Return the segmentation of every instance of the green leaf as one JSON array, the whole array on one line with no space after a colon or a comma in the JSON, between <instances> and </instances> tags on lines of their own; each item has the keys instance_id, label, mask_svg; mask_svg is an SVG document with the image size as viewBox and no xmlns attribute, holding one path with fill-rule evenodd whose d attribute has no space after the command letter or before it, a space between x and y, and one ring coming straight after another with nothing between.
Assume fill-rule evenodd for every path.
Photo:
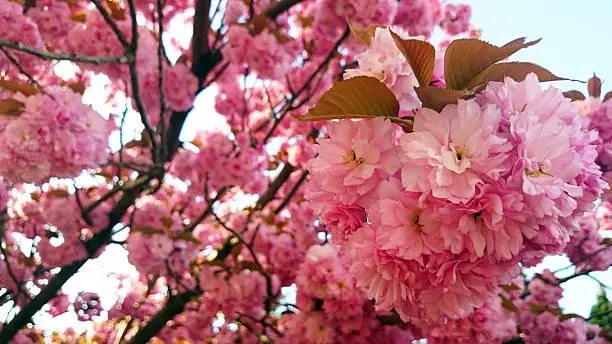
<instances>
[{"instance_id":1,"label":"green leaf","mask_svg":"<svg viewBox=\"0 0 612 344\"><path fill-rule=\"evenodd\" d=\"M501 303L502 307L514 313L518 314L521 312L520 311L516 305L513 302L502 295L500 295L502 301Z\"/></svg>"},{"instance_id":2,"label":"green leaf","mask_svg":"<svg viewBox=\"0 0 612 344\"><path fill-rule=\"evenodd\" d=\"M450 89L460 90L467 88L468 84L482 72L490 66L507 58L519 50L535 44L540 40L525 42L525 38L520 38L506 44L502 47L498 47L483 41L476 39L461 39L451 42L446 50L444 66L446 87Z\"/></svg>"},{"instance_id":3,"label":"green leaf","mask_svg":"<svg viewBox=\"0 0 612 344\"><path fill-rule=\"evenodd\" d=\"M429 43L425 41L416 39L403 39L389 28L389 30L398 48L406 58L412 69L418 81L420 86L429 86L433 75L435 60L435 48Z\"/></svg>"},{"instance_id":4,"label":"green leaf","mask_svg":"<svg viewBox=\"0 0 612 344\"><path fill-rule=\"evenodd\" d=\"M564 92L563 93L564 97L571 99L572 101L583 100L585 99L585 96L580 92L576 90L572 90Z\"/></svg>"},{"instance_id":5,"label":"green leaf","mask_svg":"<svg viewBox=\"0 0 612 344\"><path fill-rule=\"evenodd\" d=\"M132 230L134 232L138 232L149 235L157 234L161 234L165 233L161 230L153 227L147 226L135 226L137 227L133 227Z\"/></svg>"},{"instance_id":6,"label":"green leaf","mask_svg":"<svg viewBox=\"0 0 612 344\"><path fill-rule=\"evenodd\" d=\"M418 98L421 100L423 107L431 109L440 112L446 105L451 104L456 104L458 99L465 95L463 92L455 90L434 87L432 86L423 86L415 88Z\"/></svg>"},{"instance_id":7,"label":"green leaf","mask_svg":"<svg viewBox=\"0 0 612 344\"><path fill-rule=\"evenodd\" d=\"M482 72L467 84L467 89L475 89L492 81L503 81L505 77L509 77L518 82L523 81L529 73L535 73L537 76L540 82L551 81L567 80L569 79L558 77L546 69L536 64L525 62L507 62L492 65Z\"/></svg>"},{"instance_id":8,"label":"green leaf","mask_svg":"<svg viewBox=\"0 0 612 344\"><path fill-rule=\"evenodd\" d=\"M532 312L539 314L546 312L548 312L558 316L562 314L562 310L556 307L551 307L547 305L542 305L537 303L533 303L533 302L528 304Z\"/></svg>"},{"instance_id":9,"label":"green leaf","mask_svg":"<svg viewBox=\"0 0 612 344\"><path fill-rule=\"evenodd\" d=\"M349 22L349 28L352 35L359 41L368 47L370 45L373 38L374 38L375 34L377 28L385 28L381 25L372 25L365 29L361 29L356 27ZM348 17L347 20L348 23Z\"/></svg>"},{"instance_id":10,"label":"green leaf","mask_svg":"<svg viewBox=\"0 0 612 344\"><path fill-rule=\"evenodd\" d=\"M509 292L512 291L516 291L521 290L521 288L515 284L513 283L509 284L504 284L500 285L500 288L505 291Z\"/></svg>"},{"instance_id":11,"label":"green leaf","mask_svg":"<svg viewBox=\"0 0 612 344\"><path fill-rule=\"evenodd\" d=\"M587 83L588 89L588 93L591 97L598 98L601 96L601 90L602 82L600 78L599 78L594 74L592 78L589 79Z\"/></svg>"},{"instance_id":12,"label":"green leaf","mask_svg":"<svg viewBox=\"0 0 612 344\"><path fill-rule=\"evenodd\" d=\"M187 232L181 232L174 234L174 236L173 236L175 240L182 240L194 243L195 244L199 245L201 244L200 240L199 240L192 235L191 233Z\"/></svg>"},{"instance_id":13,"label":"green leaf","mask_svg":"<svg viewBox=\"0 0 612 344\"><path fill-rule=\"evenodd\" d=\"M0 100L0 114L8 116L18 116L22 114L24 110L25 106L25 104L24 103L14 99L10 98L6 99L4 99Z\"/></svg>"},{"instance_id":14,"label":"green leaf","mask_svg":"<svg viewBox=\"0 0 612 344\"><path fill-rule=\"evenodd\" d=\"M337 119L362 118L389 117L397 117L399 110L399 103L391 90L384 84L375 78L366 76L359 76L335 83L333 87L323 94L314 108L309 109L308 113L302 116L294 115L295 118L301 121L323 121Z\"/></svg>"}]
</instances>

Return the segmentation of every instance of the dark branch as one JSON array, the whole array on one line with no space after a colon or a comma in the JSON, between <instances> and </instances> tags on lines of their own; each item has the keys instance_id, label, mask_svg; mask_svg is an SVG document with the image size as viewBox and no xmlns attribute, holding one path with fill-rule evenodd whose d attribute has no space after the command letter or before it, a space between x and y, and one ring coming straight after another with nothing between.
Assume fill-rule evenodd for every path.
<instances>
[{"instance_id":1,"label":"dark branch","mask_svg":"<svg viewBox=\"0 0 612 344\"><path fill-rule=\"evenodd\" d=\"M213 205L218 201L229 191L230 187L227 187L227 186L220 189L212 201L210 201L207 207L204 211L189 227L185 228L186 233L187 232L192 232L198 224L199 224L207 218L213 211Z\"/></svg>"},{"instance_id":2,"label":"dark branch","mask_svg":"<svg viewBox=\"0 0 612 344\"><path fill-rule=\"evenodd\" d=\"M203 83L206 76L214 66L210 66L209 63L211 49L210 48L208 39L210 26L209 15L211 0L197 0L195 9L192 42L192 54L193 58L192 65L192 73L197 76L199 80L199 84Z\"/></svg>"},{"instance_id":3,"label":"dark branch","mask_svg":"<svg viewBox=\"0 0 612 344\"><path fill-rule=\"evenodd\" d=\"M97 65L112 63L117 63L124 64L128 63L128 59L124 56L112 57L108 56L102 57L86 56L82 55L45 52L24 44L20 42L0 39L0 46L1 46L20 51L47 60L65 60L74 62L89 63Z\"/></svg>"},{"instance_id":4,"label":"dark branch","mask_svg":"<svg viewBox=\"0 0 612 344\"><path fill-rule=\"evenodd\" d=\"M303 1L304 0L282 0L275 3L266 10L264 11L264 15L272 19L274 19L279 15L283 13L289 9L293 6Z\"/></svg>"},{"instance_id":5,"label":"dark branch","mask_svg":"<svg viewBox=\"0 0 612 344\"><path fill-rule=\"evenodd\" d=\"M286 116L289 112L295 108L293 102L309 87L312 82L317 76L320 73L326 68L336 54L338 49L343 42L350 35L350 30L347 26L342 36L337 40L335 45L318 67L310 76L301 88L294 94L292 96L288 105L284 107L282 114L278 117L274 117L274 123L267 133L263 141L265 143L274 133L274 132L280 123Z\"/></svg>"},{"instance_id":6,"label":"dark branch","mask_svg":"<svg viewBox=\"0 0 612 344\"><path fill-rule=\"evenodd\" d=\"M285 164L275 179L265 193L262 194L258 200L256 205L256 209L263 209L268 203L274 199L277 192L280 188L289 178L291 174L295 171L295 167L288 163Z\"/></svg>"},{"instance_id":7,"label":"dark branch","mask_svg":"<svg viewBox=\"0 0 612 344\"><path fill-rule=\"evenodd\" d=\"M10 61L19 71L22 75L26 76L29 82L36 86L40 91L44 92L44 90L42 86L24 69L16 58L11 54L4 49L4 47L0 47L0 52L1 50L4 54Z\"/></svg>"},{"instance_id":8,"label":"dark branch","mask_svg":"<svg viewBox=\"0 0 612 344\"><path fill-rule=\"evenodd\" d=\"M170 295L166 304L163 309L158 312L143 328L139 330L129 342L131 344L142 344L146 343L158 333L166 324L169 321L175 316L183 311L186 304L191 298L200 294L198 291L191 291L175 295Z\"/></svg>"},{"instance_id":9,"label":"dark branch","mask_svg":"<svg viewBox=\"0 0 612 344\"><path fill-rule=\"evenodd\" d=\"M121 31L115 22L111 15L99 0L91 0L94 4L114 33L124 48L124 50L128 50L129 44L125 36Z\"/></svg>"},{"instance_id":10,"label":"dark branch","mask_svg":"<svg viewBox=\"0 0 612 344\"><path fill-rule=\"evenodd\" d=\"M309 171L305 170L302 173L302 174L298 180L294 185L290 191L286 196L281 203L274 211L275 214L278 214L291 200L299 188L307 178L309 174Z\"/></svg>"}]
</instances>

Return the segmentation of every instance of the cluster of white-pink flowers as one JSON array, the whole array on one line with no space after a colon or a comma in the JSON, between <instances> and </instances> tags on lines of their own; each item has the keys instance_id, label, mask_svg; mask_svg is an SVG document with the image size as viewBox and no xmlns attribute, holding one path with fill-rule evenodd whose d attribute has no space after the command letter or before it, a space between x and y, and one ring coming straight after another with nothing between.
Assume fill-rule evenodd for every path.
<instances>
[{"instance_id":1,"label":"cluster of white-pink flowers","mask_svg":"<svg viewBox=\"0 0 612 344\"><path fill-rule=\"evenodd\" d=\"M409 328L396 326L386 326L377 318L371 303L367 299L365 294L355 286L355 279L350 273L345 260L333 245L329 244L320 245L318 244L310 247L306 253L304 262L300 265L296 282L299 291L297 303L300 312L288 318L284 324L288 332L282 339L281 343L297 343L301 344L318 343L406 343L416 338Z\"/></svg>"},{"instance_id":2,"label":"cluster of white-pink flowers","mask_svg":"<svg viewBox=\"0 0 612 344\"><path fill-rule=\"evenodd\" d=\"M67 88L52 86L45 89L45 93L26 96L16 93L12 97L17 101L23 103L23 112L17 116L3 116L0 120L0 174L7 180L13 182L30 182L37 183L46 181L51 177L71 178L76 176L84 169L97 167L106 160L109 135L114 125L102 117L89 106L82 103L82 96Z\"/></svg>"},{"instance_id":3,"label":"cluster of white-pink flowers","mask_svg":"<svg viewBox=\"0 0 612 344\"><path fill-rule=\"evenodd\" d=\"M521 83L508 78L501 82L492 82L475 98L448 105L440 113L427 108L419 108L414 114L413 130L405 132L383 118L363 120L342 120L328 124L325 130L328 136L317 140L317 156L306 165L313 175L306 195L310 204L321 216L334 243L340 245L357 283L375 303L377 311L395 310L403 320L418 324L465 317L494 294L499 284L507 283L520 272L519 263L525 266L537 264L545 255L561 254L571 238L582 231L578 221L584 213L594 209L594 202L607 186L600 178L602 173L595 161L597 133L585 127L578 108L556 88L543 89L535 74L530 74ZM346 74L376 76L394 91L404 111L419 106L412 87L417 86L412 72L390 38L379 29L370 48L359 56L360 69ZM405 96L409 96L418 104L406 108Z\"/></svg>"},{"instance_id":4,"label":"cluster of white-pink flowers","mask_svg":"<svg viewBox=\"0 0 612 344\"><path fill-rule=\"evenodd\" d=\"M0 15L0 37L5 40L19 41L36 49L42 50L44 46L40 34L34 21L24 15L22 6L17 3L6 0L0 0L0 8L2 8ZM25 53L6 50L8 52L0 52L0 74L20 75L19 68L11 61L11 57L24 69L29 73L35 73L41 70L44 65L37 60L30 57ZM5 55L10 53L10 57Z\"/></svg>"}]
</instances>

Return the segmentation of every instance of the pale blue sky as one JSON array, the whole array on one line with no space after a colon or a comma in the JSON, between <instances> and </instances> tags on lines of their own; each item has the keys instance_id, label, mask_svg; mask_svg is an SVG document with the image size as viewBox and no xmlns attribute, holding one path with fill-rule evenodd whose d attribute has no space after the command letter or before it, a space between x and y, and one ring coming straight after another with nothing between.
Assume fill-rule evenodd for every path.
<instances>
[{"instance_id":1,"label":"pale blue sky","mask_svg":"<svg viewBox=\"0 0 612 344\"><path fill-rule=\"evenodd\" d=\"M560 76L573 79L586 80L595 72L605 83L603 87L604 92L612 89L612 0L463 0L451 2L460 2L472 5L473 13L472 21L477 28L482 29L482 39L495 44L502 44L516 38L525 36L529 39L543 38L541 42L512 56L512 60L533 62L539 64ZM586 92L586 86L570 82L561 82L556 85L566 90L575 88Z\"/></svg>"}]
</instances>

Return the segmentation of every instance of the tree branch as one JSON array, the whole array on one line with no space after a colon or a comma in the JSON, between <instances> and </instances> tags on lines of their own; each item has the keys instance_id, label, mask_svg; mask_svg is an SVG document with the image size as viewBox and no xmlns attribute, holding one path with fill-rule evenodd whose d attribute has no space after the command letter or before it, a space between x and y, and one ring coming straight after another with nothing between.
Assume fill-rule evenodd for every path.
<instances>
[{"instance_id":1,"label":"tree branch","mask_svg":"<svg viewBox=\"0 0 612 344\"><path fill-rule=\"evenodd\" d=\"M128 64L128 58L124 56L110 57L111 56L102 57L86 56L82 55L54 53L42 51L27 45L20 42L0 39L0 46L1 46L20 51L47 60L65 60L74 62L89 63L97 65L112 63Z\"/></svg>"},{"instance_id":2,"label":"tree branch","mask_svg":"<svg viewBox=\"0 0 612 344\"><path fill-rule=\"evenodd\" d=\"M197 0L195 9L192 42L192 71L199 81L197 91L201 91L200 87L205 81L207 76L216 66L222 59L221 51L211 49L208 39L208 33L210 29L210 20L209 15L211 0ZM180 146L179 138L182 128L189 111L174 111L171 116L169 127L165 136L167 151L166 161L170 161ZM277 2L262 13L272 19L303 0L282 0Z\"/></svg>"},{"instance_id":3,"label":"tree branch","mask_svg":"<svg viewBox=\"0 0 612 344\"><path fill-rule=\"evenodd\" d=\"M260 210L264 208L269 202L273 200L277 192L280 188L289 178L291 174L295 171L295 167L288 163L285 164L278 175L267 190L259 198L256 204L256 209Z\"/></svg>"},{"instance_id":4,"label":"tree branch","mask_svg":"<svg viewBox=\"0 0 612 344\"><path fill-rule=\"evenodd\" d=\"M111 15L99 0L91 0L94 4L114 33L124 48L124 50L128 50L130 44L128 42L125 36L121 31L115 22Z\"/></svg>"},{"instance_id":5,"label":"tree branch","mask_svg":"<svg viewBox=\"0 0 612 344\"><path fill-rule=\"evenodd\" d=\"M209 0L197 0L195 8L192 43L192 73L197 76L199 80L199 84L203 83L205 78L208 73L215 66L210 66L208 61L211 50L209 44L208 38L210 26L209 16L211 1Z\"/></svg>"},{"instance_id":6,"label":"tree branch","mask_svg":"<svg viewBox=\"0 0 612 344\"><path fill-rule=\"evenodd\" d=\"M332 49L314 72L310 76L301 88L294 94L293 93L288 105L284 109L283 113L278 117L274 117L274 123L267 133L263 140L264 144L271 137L276 129L280 123L293 108L293 103L308 87L316 77L319 73L323 71L331 61L337 52L338 49L342 43L350 34L350 30L348 26L347 26L342 36L338 39L336 43Z\"/></svg>"},{"instance_id":7,"label":"tree branch","mask_svg":"<svg viewBox=\"0 0 612 344\"><path fill-rule=\"evenodd\" d=\"M280 212L290 201L299 188L307 178L309 174L309 170L303 170L302 174L298 180L294 185L290 191L286 196L278 207L274 210L274 214L279 214Z\"/></svg>"},{"instance_id":8,"label":"tree branch","mask_svg":"<svg viewBox=\"0 0 612 344\"><path fill-rule=\"evenodd\" d=\"M303 1L304 0L282 0L277 2L272 5L267 9L264 11L264 15L272 19L274 19L279 15L283 13L289 9L293 6Z\"/></svg>"},{"instance_id":9,"label":"tree branch","mask_svg":"<svg viewBox=\"0 0 612 344\"><path fill-rule=\"evenodd\" d=\"M145 326L139 330L129 342L131 344L142 344L146 343L160 331L166 324L169 321L175 316L183 311L186 304L191 298L200 294L200 291L189 291L187 292L175 295L170 295L166 304L158 313L153 316Z\"/></svg>"}]
</instances>

